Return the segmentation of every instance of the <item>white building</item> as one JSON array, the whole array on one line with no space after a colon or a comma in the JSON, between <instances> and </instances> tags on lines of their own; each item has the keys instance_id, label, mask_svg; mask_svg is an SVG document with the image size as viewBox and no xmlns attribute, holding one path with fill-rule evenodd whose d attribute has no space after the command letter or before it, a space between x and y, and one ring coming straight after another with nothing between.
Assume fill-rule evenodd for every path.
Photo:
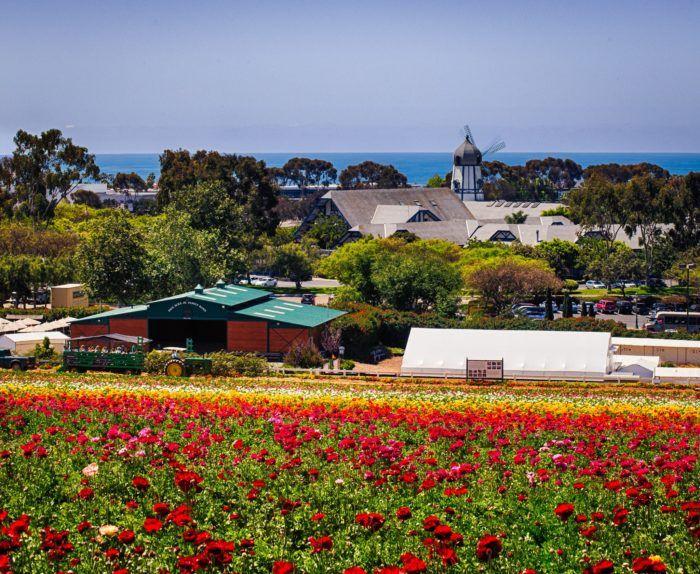
<instances>
[{"instance_id":1,"label":"white building","mask_svg":"<svg viewBox=\"0 0 700 574\"><path fill-rule=\"evenodd\" d=\"M32 332L30 333L17 333L7 334L0 336L0 349L7 349L16 355L27 355L32 352L37 344L42 344L44 338L48 338L51 346L57 353L62 353L65 347L66 342L70 338L66 335L59 332Z\"/></svg>"},{"instance_id":2,"label":"white building","mask_svg":"<svg viewBox=\"0 0 700 574\"><path fill-rule=\"evenodd\" d=\"M590 332L526 331L412 328L402 362L401 374L412 376L442 376L465 377L469 361L473 365L486 361L503 361L503 378L578 380L600 381L610 374L614 367L610 333Z\"/></svg>"},{"instance_id":3,"label":"white building","mask_svg":"<svg viewBox=\"0 0 700 574\"><path fill-rule=\"evenodd\" d=\"M482 201L484 197L482 188L483 182L481 171L482 159L482 153L476 146L472 140L470 135L466 134L464 142L455 150L453 157L452 188L462 201L470 200L473 201Z\"/></svg>"}]
</instances>

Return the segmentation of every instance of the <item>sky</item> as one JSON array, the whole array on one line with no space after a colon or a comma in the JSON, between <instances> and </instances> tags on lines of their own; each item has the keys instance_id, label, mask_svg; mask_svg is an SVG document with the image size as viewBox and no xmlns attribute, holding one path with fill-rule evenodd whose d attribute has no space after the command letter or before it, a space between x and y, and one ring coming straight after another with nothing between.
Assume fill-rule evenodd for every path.
<instances>
[{"instance_id":1,"label":"sky","mask_svg":"<svg viewBox=\"0 0 700 574\"><path fill-rule=\"evenodd\" d=\"M56 127L95 153L158 152L165 148L202 148L233 152L446 151L460 142L462 124L469 123L479 144L503 137L510 151L593 151L700 152L700 0L629 1L445 0L245 1L181 0L2 0L0 14L0 154L13 150L12 135L20 128L34 132Z\"/></svg>"}]
</instances>

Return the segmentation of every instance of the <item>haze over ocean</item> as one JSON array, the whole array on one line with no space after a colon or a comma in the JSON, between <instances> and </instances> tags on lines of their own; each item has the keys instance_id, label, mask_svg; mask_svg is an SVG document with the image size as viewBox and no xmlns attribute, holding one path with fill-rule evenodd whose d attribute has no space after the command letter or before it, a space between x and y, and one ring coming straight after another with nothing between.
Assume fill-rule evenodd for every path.
<instances>
[{"instance_id":1,"label":"haze over ocean","mask_svg":"<svg viewBox=\"0 0 700 574\"><path fill-rule=\"evenodd\" d=\"M452 152L394 152L312 153L306 152L292 153L244 153L243 155L251 155L266 162L269 166L280 167L289 159L296 156L309 157L330 161L339 172L346 167L367 160L394 165L398 170L406 175L410 183L418 185L425 184L430 177L437 173L443 176L452 168ZM608 163L630 164L647 162L661 166L673 174L683 175L693 171L700 171L700 153L613 153L579 152L563 153L549 152L499 152L486 160L497 160L512 165L521 165L531 159L541 159L549 157L569 158L583 166ZM159 175L159 154L97 154L96 159L102 171L109 174L120 172L135 172L145 178L150 172Z\"/></svg>"}]
</instances>

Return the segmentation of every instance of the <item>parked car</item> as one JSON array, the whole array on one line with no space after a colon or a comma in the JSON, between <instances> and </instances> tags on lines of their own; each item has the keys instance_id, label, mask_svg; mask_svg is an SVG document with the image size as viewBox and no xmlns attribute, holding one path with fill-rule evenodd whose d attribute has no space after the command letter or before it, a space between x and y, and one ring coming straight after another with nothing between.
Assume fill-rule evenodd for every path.
<instances>
[{"instance_id":1,"label":"parked car","mask_svg":"<svg viewBox=\"0 0 700 574\"><path fill-rule=\"evenodd\" d=\"M595 311L599 313L614 314L617 308L615 301L608 299L603 299L598 301L595 305Z\"/></svg>"},{"instance_id":2,"label":"parked car","mask_svg":"<svg viewBox=\"0 0 700 574\"><path fill-rule=\"evenodd\" d=\"M314 294L310 293L306 293L302 295L301 299L301 303L303 304L310 305L314 305L315 303L316 296Z\"/></svg>"},{"instance_id":3,"label":"parked car","mask_svg":"<svg viewBox=\"0 0 700 574\"><path fill-rule=\"evenodd\" d=\"M277 279L269 276L251 276L251 285L265 287L277 287Z\"/></svg>"},{"instance_id":4,"label":"parked car","mask_svg":"<svg viewBox=\"0 0 700 574\"><path fill-rule=\"evenodd\" d=\"M12 355L11 351L7 349L2 349L0 352L0 367L17 371L22 370L33 369L36 365L36 359L33 357L16 356Z\"/></svg>"},{"instance_id":5,"label":"parked car","mask_svg":"<svg viewBox=\"0 0 700 574\"><path fill-rule=\"evenodd\" d=\"M673 311L670 305L662 303L657 302L652 305L649 314L650 318L654 319L659 312L668 311Z\"/></svg>"},{"instance_id":6,"label":"parked car","mask_svg":"<svg viewBox=\"0 0 700 574\"><path fill-rule=\"evenodd\" d=\"M617 313L622 314L632 314L632 310L633 306L631 302L625 300L621 300L616 302Z\"/></svg>"},{"instance_id":7,"label":"parked car","mask_svg":"<svg viewBox=\"0 0 700 574\"><path fill-rule=\"evenodd\" d=\"M593 280L590 280L586 281L585 286L588 289L602 289L606 287L605 284L599 281Z\"/></svg>"},{"instance_id":8,"label":"parked car","mask_svg":"<svg viewBox=\"0 0 700 574\"><path fill-rule=\"evenodd\" d=\"M560 310L557 304L553 300L552 305L552 309L554 313L556 313ZM542 309L546 310L546 302L544 302L539 305L539 307Z\"/></svg>"},{"instance_id":9,"label":"parked car","mask_svg":"<svg viewBox=\"0 0 700 574\"><path fill-rule=\"evenodd\" d=\"M639 315L647 315L649 311L649 309L646 303L642 302L635 302L632 306L632 312Z\"/></svg>"},{"instance_id":10,"label":"parked car","mask_svg":"<svg viewBox=\"0 0 700 574\"><path fill-rule=\"evenodd\" d=\"M537 320L543 320L547 317L544 309L540 307L534 306L528 306L520 309L515 313L526 318Z\"/></svg>"}]
</instances>

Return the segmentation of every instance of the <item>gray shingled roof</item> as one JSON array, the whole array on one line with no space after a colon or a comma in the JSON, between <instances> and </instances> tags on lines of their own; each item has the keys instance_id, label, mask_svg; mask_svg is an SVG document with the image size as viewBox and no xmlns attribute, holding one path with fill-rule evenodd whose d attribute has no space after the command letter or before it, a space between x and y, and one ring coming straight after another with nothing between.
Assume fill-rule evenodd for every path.
<instances>
[{"instance_id":1,"label":"gray shingled roof","mask_svg":"<svg viewBox=\"0 0 700 574\"><path fill-rule=\"evenodd\" d=\"M448 188L404 188L400 189L370 189L348 190L333 190L324 195L324 199L331 199L351 227L369 224L373 218L378 205L398 205L413 206L429 210L442 221L474 219L460 198Z\"/></svg>"}]
</instances>

